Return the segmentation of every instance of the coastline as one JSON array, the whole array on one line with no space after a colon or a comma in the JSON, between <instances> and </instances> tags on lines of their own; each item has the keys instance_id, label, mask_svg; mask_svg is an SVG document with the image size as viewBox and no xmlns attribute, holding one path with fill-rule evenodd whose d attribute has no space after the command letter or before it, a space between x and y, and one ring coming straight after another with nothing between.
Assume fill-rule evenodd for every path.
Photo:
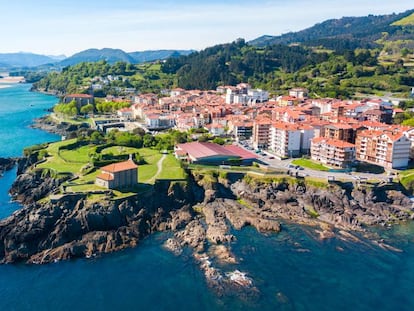
<instances>
[{"instance_id":1,"label":"coastline","mask_svg":"<svg viewBox=\"0 0 414 311\"><path fill-rule=\"evenodd\" d=\"M215 178L208 173L193 172L187 181L176 182L165 180L156 182L150 191L128 199L112 200L110 193L98 202L90 202L85 194L79 193L54 195L48 200L44 200L57 190L68 177L56 178L51 173L29 169L37 160L30 156L19 162L19 174L11 189L11 195L25 206L7 219L0 221L0 249L4 249L1 258L3 263L23 262L41 264L76 258L90 258L132 247L136 247L142 239L157 232L171 232L164 244L165 248L178 256L191 249L193 261L203 273L209 287L220 295L230 292L257 293L255 282L246 272L237 270L239 259L232 253L232 245L237 242L233 230L238 231L247 226L253 227L261 234L281 232L286 222L310 226L316 239L323 241L335 238L353 243L368 244L389 251L401 251L368 228L401 223L413 220L412 202L400 192L384 187L374 187L369 193L359 189L344 188L341 184L331 184L327 190L293 180L253 178L238 174ZM31 229L36 223L36 233Z\"/></svg>"},{"instance_id":2,"label":"coastline","mask_svg":"<svg viewBox=\"0 0 414 311\"><path fill-rule=\"evenodd\" d=\"M25 82L25 78L22 76L14 76L16 77L8 76L2 76L4 77L0 78L0 84L5 83L10 84L23 83Z\"/></svg>"},{"instance_id":3,"label":"coastline","mask_svg":"<svg viewBox=\"0 0 414 311\"><path fill-rule=\"evenodd\" d=\"M242 180L219 178L211 183L210 177L197 174L192 175L193 180L188 183L158 183L150 193L135 200L126 200L114 203L109 196L103 202L90 204L85 196L64 196L53 203L46 200L37 204L38 199L44 199L60 186L61 181L43 172L31 173L29 168L34 163L27 159L19 163L19 173L12 194L19 195L24 207L15 214L0 223L0 250L3 243L7 258L3 258L3 262L48 263L75 258L94 258L101 255L137 246L142 239L156 232L168 231L172 236L165 241L164 247L178 256L190 248L193 262L202 271L209 286L220 295L232 292L257 294L256 282L248 273L234 268L241 261L232 253L232 245L237 241L231 230L240 230L247 226L254 227L260 233L276 233L284 229L284 222L310 226L316 239L327 240L334 238L355 243L365 243L364 238L371 241L372 246L395 252L400 251L378 236L366 231L367 227L380 225L386 227L388 223L409 220L410 215L386 208L387 204L373 204L374 192L367 196L356 190L344 189L333 184L328 192L302 183L284 183L257 179L252 185ZM21 244L32 246L33 240L44 245L31 254L20 253ZM396 194L385 196L399 206L408 207L409 202ZM52 123L40 128L56 133L59 125ZM361 221L365 209L367 214L373 213L373 217L367 219L367 225ZM51 222L57 225L48 228L42 226ZM9 226L17 227L10 236ZM309 205L320 215L315 217ZM36 233L31 229L35 223L37 227ZM43 233L50 238L42 240ZM352 200L346 197L352 193ZM27 223L27 216L33 221ZM39 123L47 123L45 118ZM75 231L81 228L81 234ZM24 240L28 234L30 239ZM69 216L67 211L73 211Z\"/></svg>"}]
</instances>

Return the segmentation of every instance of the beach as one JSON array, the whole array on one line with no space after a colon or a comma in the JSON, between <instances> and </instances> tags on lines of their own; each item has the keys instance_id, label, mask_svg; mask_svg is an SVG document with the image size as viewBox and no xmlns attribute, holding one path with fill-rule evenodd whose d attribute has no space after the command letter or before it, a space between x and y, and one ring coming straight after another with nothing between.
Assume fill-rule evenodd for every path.
<instances>
[{"instance_id":1,"label":"beach","mask_svg":"<svg viewBox=\"0 0 414 311\"><path fill-rule=\"evenodd\" d=\"M4 77L0 78L0 84L9 84L20 83L25 82L25 80L23 76L2 76ZM2 86L3 85L0 85L0 89Z\"/></svg>"}]
</instances>

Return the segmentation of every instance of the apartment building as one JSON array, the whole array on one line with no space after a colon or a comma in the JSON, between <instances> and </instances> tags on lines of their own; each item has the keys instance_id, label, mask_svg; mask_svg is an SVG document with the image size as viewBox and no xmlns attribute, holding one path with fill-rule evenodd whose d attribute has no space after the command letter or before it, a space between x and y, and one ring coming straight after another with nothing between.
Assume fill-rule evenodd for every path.
<instances>
[{"instance_id":1,"label":"apartment building","mask_svg":"<svg viewBox=\"0 0 414 311\"><path fill-rule=\"evenodd\" d=\"M282 158L289 157L295 157L300 155L301 151L301 132L297 125L284 122L276 122L271 125L270 131L270 142L269 149L273 151L278 156Z\"/></svg>"},{"instance_id":2,"label":"apartment building","mask_svg":"<svg viewBox=\"0 0 414 311\"><path fill-rule=\"evenodd\" d=\"M345 168L350 166L355 160L355 145L344 141L322 137L317 137L312 139L311 148L311 158L314 160L330 166L341 168Z\"/></svg>"},{"instance_id":3,"label":"apartment building","mask_svg":"<svg viewBox=\"0 0 414 311\"><path fill-rule=\"evenodd\" d=\"M266 149L269 147L270 143L270 131L272 123L272 121L268 118L259 118L261 119L256 119L253 123L253 147L259 149Z\"/></svg>"},{"instance_id":4,"label":"apartment building","mask_svg":"<svg viewBox=\"0 0 414 311\"><path fill-rule=\"evenodd\" d=\"M407 167L408 164L411 146L411 140L402 132L366 130L358 132L356 140L356 156L358 160L364 161L379 165L389 169L396 168L402 168Z\"/></svg>"},{"instance_id":5,"label":"apartment building","mask_svg":"<svg viewBox=\"0 0 414 311\"><path fill-rule=\"evenodd\" d=\"M348 124L342 123L331 123L327 125L325 125L324 130L323 136L326 138L340 140L348 142L353 143L354 134L354 130L352 126Z\"/></svg>"}]
</instances>

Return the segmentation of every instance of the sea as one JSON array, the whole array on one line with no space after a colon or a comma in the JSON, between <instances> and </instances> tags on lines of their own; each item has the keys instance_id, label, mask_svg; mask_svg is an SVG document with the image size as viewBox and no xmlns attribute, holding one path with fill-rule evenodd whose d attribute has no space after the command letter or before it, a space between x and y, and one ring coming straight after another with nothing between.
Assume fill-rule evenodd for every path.
<instances>
[{"instance_id":1,"label":"sea","mask_svg":"<svg viewBox=\"0 0 414 311\"><path fill-rule=\"evenodd\" d=\"M202 273L188 252L176 257L161 246L169 233L155 234L145 239L135 248L95 258L70 260L43 265L9 264L0 266L0 310L299 310L332 311L367 310L414 311L414 224L410 223L391 227L374 229L387 242L402 251L385 250L366 240L355 242L335 238L322 241L318 239L314 228L282 222L282 232L275 234L261 234L249 227L234 233L237 239L231 245L231 250L239 260L238 264L231 266L218 266L224 271L240 270L252 278L256 289L251 295L237 291L218 292L208 286ZM18 84L5 88L0 88L0 157L20 156L24 147L38 143L59 140L60 137L30 128L33 119L46 114L45 110L55 104L57 99L52 96L30 92L30 85ZM5 218L22 206L9 200L8 191L16 175L16 170L11 170L0 177L0 218Z\"/></svg>"}]
</instances>

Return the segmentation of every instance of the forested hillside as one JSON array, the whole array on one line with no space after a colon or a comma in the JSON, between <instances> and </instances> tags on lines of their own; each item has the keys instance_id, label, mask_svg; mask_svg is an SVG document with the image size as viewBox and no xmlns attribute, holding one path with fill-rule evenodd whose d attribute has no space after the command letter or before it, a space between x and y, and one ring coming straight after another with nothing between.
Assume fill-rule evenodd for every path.
<instances>
[{"instance_id":1,"label":"forested hillside","mask_svg":"<svg viewBox=\"0 0 414 311\"><path fill-rule=\"evenodd\" d=\"M61 95L69 93L91 93L93 84L98 85L102 88L94 90L95 96L104 96L108 94L118 95L122 94L124 88L133 88L142 92L159 92L161 89L173 87L173 79L172 75L161 73L159 64L144 64L136 65L124 62L117 62L112 65L103 60L98 62L81 63L73 66L66 67L60 72L52 72L39 81L33 84L33 89L36 90L54 93Z\"/></svg>"},{"instance_id":2,"label":"forested hillside","mask_svg":"<svg viewBox=\"0 0 414 311\"><path fill-rule=\"evenodd\" d=\"M399 14L382 15L378 16L371 15L362 17L344 17L340 19L334 19L328 20L301 31L284 34L280 36L263 36L249 42L250 44L263 47L264 46L278 44L286 44L299 43L308 46L321 46L338 51L343 51L348 49L367 48L377 48L381 47L381 42L376 42L386 35L388 40L400 40L411 34L412 40L413 29L406 23L399 23L399 21L404 19L413 14L414 10L410 10Z\"/></svg>"},{"instance_id":3,"label":"forested hillside","mask_svg":"<svg viewBox=\"0 0 414 311\"><path fill-rule=\"evenodd\" d=\"M141 92L159 92L165 88L180 87L186 89L214 89L220 85L234 85L241 82L248 82L254 87L266 89L275 94L281 94L291 87L307 87L313 97L352 97L361 93L378 95L389 94L400 97L408 97L414 84L414 31L412 10L404 13L381 16L369 16L361 18L343 18L339 20L330 20L298 33L292 33L277 38L278 44L259 46L246 43L242 38L231 43L218 45L185 56L176 54L164 61L157 64L134 65L127 62L118 62L113 65L106 61L94 63L84 63L65 68L61 73L52 73L34 85L36 89L64 94L70 92L91 92L92 83L99 77L101 82L105 80L102 89L94 91L97 96L122 93L122 88L133 88ZM302 40L302 44L287 44L297 40ZM108 81L107 76L117 76L114 80ZM266 37L266 43L271 42L271 37Z\"/></svg>"}]
</instances>

